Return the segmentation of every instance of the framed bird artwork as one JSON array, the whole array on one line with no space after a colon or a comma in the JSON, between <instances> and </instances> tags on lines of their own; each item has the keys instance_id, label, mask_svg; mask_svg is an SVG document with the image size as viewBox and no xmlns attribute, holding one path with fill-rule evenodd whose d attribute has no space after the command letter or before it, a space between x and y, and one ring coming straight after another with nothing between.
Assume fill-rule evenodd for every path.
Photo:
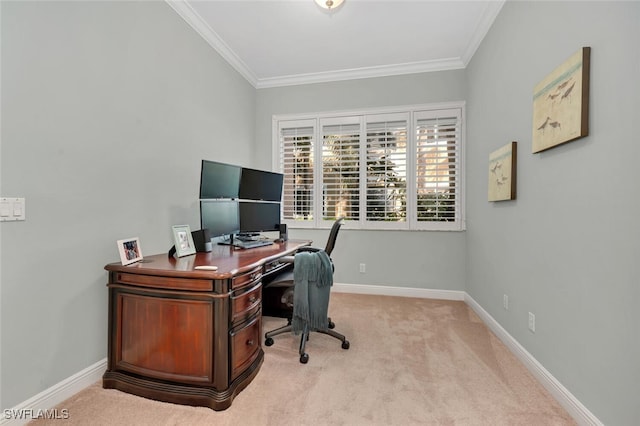
<instances>
[{"instance_id":1,"label":"framed bird artwork","mask_svg":"<svg viewBox=\"0 0 640 426\"><path fill-rule=\"evenodd\" d=\"M589 91L590 47L583 47L547 76L534 88L533 101L533 123L532 152L537 153L559 145L588 135Z\"/></svg>"},{"instance_id":2,"label":"framed bird artwork","mask_svg":"<svg viewBox=\"0 0 640 426\"><path fill-rule=\"evenodd\" d=\"M516 175L517 153L517 142L514 141L491 153L489 159L488 190L488 201L495 201L514 200L516 197Z\"/></svg>"}]
</instances>

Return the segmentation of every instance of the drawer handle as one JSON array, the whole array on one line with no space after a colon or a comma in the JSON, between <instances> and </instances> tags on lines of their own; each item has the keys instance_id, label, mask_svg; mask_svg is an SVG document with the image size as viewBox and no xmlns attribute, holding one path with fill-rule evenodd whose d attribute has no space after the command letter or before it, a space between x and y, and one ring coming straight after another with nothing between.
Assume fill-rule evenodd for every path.
<instances>
[{"instance_id":1,"label":"drawer handle","mask_svg":"<svg viewBox=\"0 0 640 426\"><path fill-rule=\"evenodd\" d=\"M254 303L258 300L257 299L255 295L252 295L251 297L250 295L249 302L253 304Z\"/></svg>"},{"instance_id":2,"label":"drawer handle","mask_svg":"<svg viewBox=\"0 0 640 426\"><path fill-rule=\"evenodd\" d=\"M253 339L249 339L248 341L247 339L246 345L249 346L253 346L254 342L254 340Z\"/></svg>"},{"instance_id":3,"label":"drawer handle","mask_svg":"<svg viewBox=\"0 0 640 426\"><path fill-rule=\"evenodd\" d=\"M260 274L256 272L251 274L251 278L249 279L254 280L255 280L259 275Z\"/></svg>"}]
</instances>

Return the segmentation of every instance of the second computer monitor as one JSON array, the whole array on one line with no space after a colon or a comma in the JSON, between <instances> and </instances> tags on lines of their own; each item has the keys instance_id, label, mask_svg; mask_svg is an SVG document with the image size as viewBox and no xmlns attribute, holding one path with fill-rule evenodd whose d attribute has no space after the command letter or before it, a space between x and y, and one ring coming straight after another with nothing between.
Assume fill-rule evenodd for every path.
<instances>
[{"instance_id":1,"label":"second computer monitor","mask_svg":"<svg viewBox=\"0 0 640 426\"><path fill-rule=\"evenodd\" d=\"M279 173L247 168L242 168L239 187L239 199L260 200L277 202L281 201L283 185L283 174Z\"/></svg>"},{"instance_id":2,"label":"second computer monitor","mask_svg":"<svg viewBox=\"0 0 640 426\"><path fill-rule=\"evenodd\" d=\"M280 218L280 203L256 202L239 202L239 211L240 233L247 234L279 230Z\"/></svg>"}]
</instances>

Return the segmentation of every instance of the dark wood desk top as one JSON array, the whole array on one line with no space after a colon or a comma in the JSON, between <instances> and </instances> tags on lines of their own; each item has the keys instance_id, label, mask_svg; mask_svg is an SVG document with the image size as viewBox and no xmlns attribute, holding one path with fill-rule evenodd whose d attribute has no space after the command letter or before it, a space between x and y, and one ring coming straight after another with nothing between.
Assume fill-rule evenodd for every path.
<instances>
[{"instance_id":1,"label":"dark wood desk top","mask_svg":"<svg viewBox=\"0 0 640 426\"><path fill-rule=\"evenodd\" d=\"M311 245L311 240L290 240L283 242L277 242L271 245L247 249L242 249L224 245L214 245L211 252L199 252L193 255L185 256L180 258L170 257L166 254L160 254L144 257L142 261L128 265L123 265L118 262L109 264L105 266L106 271L127 272L148 275L154 275L170 277L182 277L216 279L227 279L251 270L283 256L292 254L301 247ZM195 270L194 266L210 265L219 267L216 271L202 270Z\"/></svg>"}]
</instances>

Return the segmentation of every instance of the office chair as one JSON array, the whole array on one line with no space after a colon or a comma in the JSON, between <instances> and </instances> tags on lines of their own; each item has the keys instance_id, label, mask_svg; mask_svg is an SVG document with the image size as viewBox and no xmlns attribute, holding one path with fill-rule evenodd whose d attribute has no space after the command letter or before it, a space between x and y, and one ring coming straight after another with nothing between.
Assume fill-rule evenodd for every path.
<instances>
[{"instance_id":1,"label":"office chair","mask_svg":"<svg viewBox=\"0 0 640 426\"><path fill-rule=\"evenodd\" d=\"M289 308L290 312L288 316L286 325L265 333L265 345L270 346L274 344L273 336L293 331L292 319L293 313L293 301L294 283L293 270L289 270L277 276L271 281L264 285L267 288L273 288L280 287L285 289L281 297L284 304ZM345 336L333 330L335 324L328 318L328 329L310 329L308 325L305 325L302 331L299 350L300 362L304 364L308 363L309 357L305 350L306 342L309 338L310 331L313 331L331 336L341 341L343 349L349 349L350 344ZM340 218L333 223L324 251L330 256L334 248L338 233L344 221L344 218ZM310 247L303 247L297 251L317 252L322 249ZM292 263L296 257L291 256L284 259ZM334 269L333 261L331 263L332 269Z\"/></svg>"}]
</instances>

